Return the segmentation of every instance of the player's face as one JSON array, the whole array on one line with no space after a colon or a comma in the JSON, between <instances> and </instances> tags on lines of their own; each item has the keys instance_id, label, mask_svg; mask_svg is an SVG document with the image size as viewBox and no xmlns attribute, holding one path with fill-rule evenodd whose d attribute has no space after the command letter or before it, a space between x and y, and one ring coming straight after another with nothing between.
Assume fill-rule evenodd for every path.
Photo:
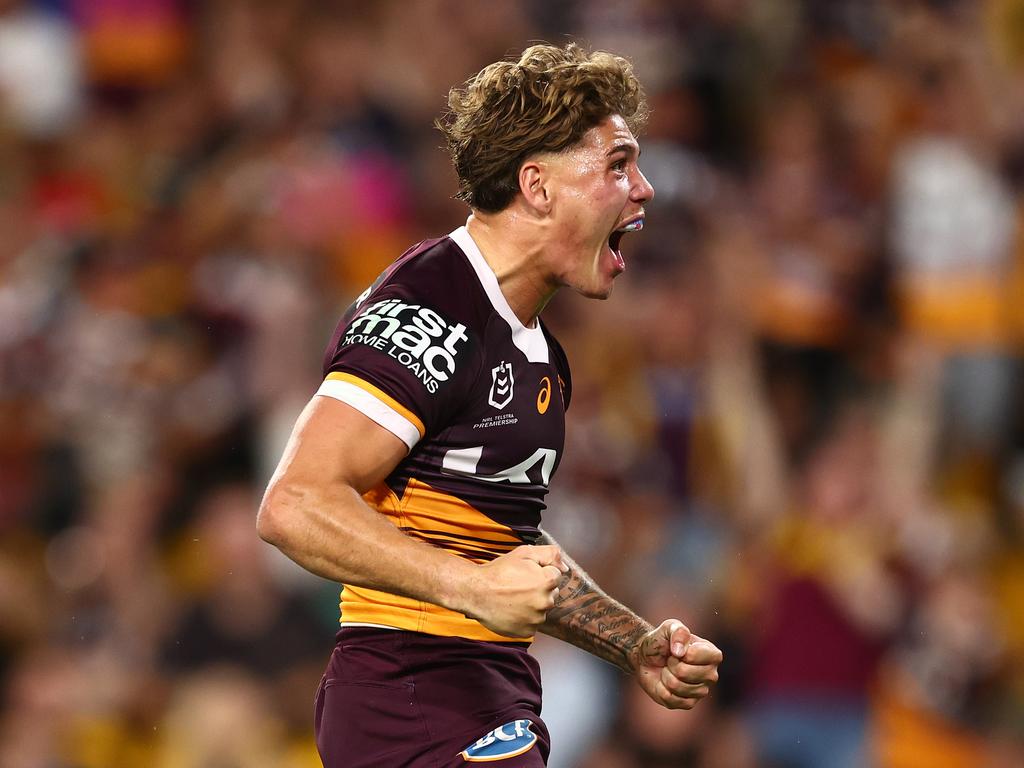
<instances>
[{"instance_id":1,"label":"player's face","mask_svg":"<svg viewBox=\"0 0 1024 768\"><path fill-rule=\"evenodd\" d=\"M643 227L644 204L653 197L654 190L638 167L639 145L622 117L614 115L586 132L578 144L550 159L552 205L551 214L553 228L549 268L558 286L567 286L588 297L605 298L610 294L614 280L625 268L625 262L618 246L624 232L638 230Z\"/></svg>"}]
</instances>

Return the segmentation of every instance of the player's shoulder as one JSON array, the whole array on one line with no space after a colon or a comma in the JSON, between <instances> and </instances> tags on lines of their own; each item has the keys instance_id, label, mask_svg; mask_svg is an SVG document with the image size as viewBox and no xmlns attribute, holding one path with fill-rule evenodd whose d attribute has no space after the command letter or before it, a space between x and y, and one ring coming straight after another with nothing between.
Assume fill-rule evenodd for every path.
<instances>
[{"instance_id":1,"label":"player's shoulder","mask_svg":"<svg viewBox=\"0 0 1024 768\"><path fill-rule=\"evenodd\" d=\"M353 377L383 394L383 402L395 401L415 415L419 421L409 420L420 436L442 420L444 407L461 399L467 386L478 376L484 345L482 340L486 319L481 309L480 288L463 252L448 237L418 243L399 257L350 306L338 324L323 359L324 377ZM411 448L415 439L410 431L399 434Z\"/></svg>"},{"instance_id":2,"label":"player's shoulder","mask_svg":"<svg viewBox=\"0 0 1024 768\"><path fill-rule=\"evenodd\" d=\"M475 274L462 250L450 236L422 241L409 249L382 273L374 283L357 299L356 306L360 308L368 302L388 298L417 302L436 310L444 310L455 313L465 322L473 320L480 313L483 295Z\"/></svg>"}]
</instances>

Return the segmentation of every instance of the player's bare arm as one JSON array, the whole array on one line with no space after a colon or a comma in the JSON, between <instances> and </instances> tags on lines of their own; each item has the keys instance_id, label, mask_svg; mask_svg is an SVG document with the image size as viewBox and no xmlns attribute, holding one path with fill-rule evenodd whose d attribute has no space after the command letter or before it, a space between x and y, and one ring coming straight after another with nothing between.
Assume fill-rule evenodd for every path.
<instances>
[{"instance_id":1,"label":"player's bare arm","mask_svg":"<svg viewBox=\"0 0 1024 768\"><path fill-rule=\"evenodd\" d=\"M710 642L691 633L681 621L671 619L655 627L606 594L577 563L563 553L562 560L568 569L561 579L553 607L549 610L541 631L577 646L637 677L638 683L651 698L664 706L674 709L690 709L710 692L710 687L718 678L717 668L722 660L722 652ZM553 546L558 544L544 531L541 537L542 544Z\"/></svg>"},{"instance_id":2,"label":"player's bare arm","mask_svg":"<svg viewBox=\"0 0 1024 768\"><path fill-rule=\"evenodd\" d=\"M561 579L553 608L549 610L542 631L579 647L617 666L625 672L632 673L634 669L631 653L654 627L603 592L577 563L563 553L562 557L569 570ZM542 531L541 540L546 545L555 545L554 538Z\"/></svg>"},{"instance_id":3,"label":"player's bare arm","mask_svg":"<svg viewBox=\"0 0 1024 768\"><path fill-rule=\"evenodd\" d=\"M554 603L554 591L563 568L557 546L519 547L481 566L409 537L364 502L362 494L380 483L408 452L402 441L347 404L327 397L314 397L300 416L261 505L257 524L259 535L308 570L324 578L348 584L382 590L447 607L477 619L493 631L513 637L532 636Z\"/></svg>"}]
</instances>

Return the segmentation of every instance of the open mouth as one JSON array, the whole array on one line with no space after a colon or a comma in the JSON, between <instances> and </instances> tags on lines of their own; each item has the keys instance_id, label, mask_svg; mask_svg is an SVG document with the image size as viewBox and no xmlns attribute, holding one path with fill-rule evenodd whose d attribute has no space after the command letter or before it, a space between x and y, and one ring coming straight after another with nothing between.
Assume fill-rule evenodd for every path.
<instances>
[{"instance_id":1,"label":"open mouth","mask_svg":"<svg viewBox=\"0 0 1024 768\"><path fill-rule=\"evenodd\" d=\"M610 249L615 257L616 264L620 271L625 268L625 263L620 250L620 245L624 234L642 230L644 223L643 217L639 217L630 221L613 231L609 237L608 241Z\"/></svg>"}]
</instances>

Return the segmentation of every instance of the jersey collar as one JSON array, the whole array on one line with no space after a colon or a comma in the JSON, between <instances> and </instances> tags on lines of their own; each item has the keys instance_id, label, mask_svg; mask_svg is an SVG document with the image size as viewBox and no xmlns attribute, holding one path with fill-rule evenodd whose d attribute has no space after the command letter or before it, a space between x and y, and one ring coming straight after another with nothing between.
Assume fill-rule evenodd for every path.
<instances>
[{"instance_id":1,"label":"jersey collar","mask_svg":"<svg viewBox=\"0 0 1024 768\"><path fill-rule=\"evenodd\" d=\"M500 288L497 278L464 225L449 234L449 238L462 250L473 268L484 291L488 297L495 311L504 319L511 329L513 343L527 358L530 363L549 363L548 345L539 321L533 329L524 326L512 309Z\"/></svg>"}]
</instances>

